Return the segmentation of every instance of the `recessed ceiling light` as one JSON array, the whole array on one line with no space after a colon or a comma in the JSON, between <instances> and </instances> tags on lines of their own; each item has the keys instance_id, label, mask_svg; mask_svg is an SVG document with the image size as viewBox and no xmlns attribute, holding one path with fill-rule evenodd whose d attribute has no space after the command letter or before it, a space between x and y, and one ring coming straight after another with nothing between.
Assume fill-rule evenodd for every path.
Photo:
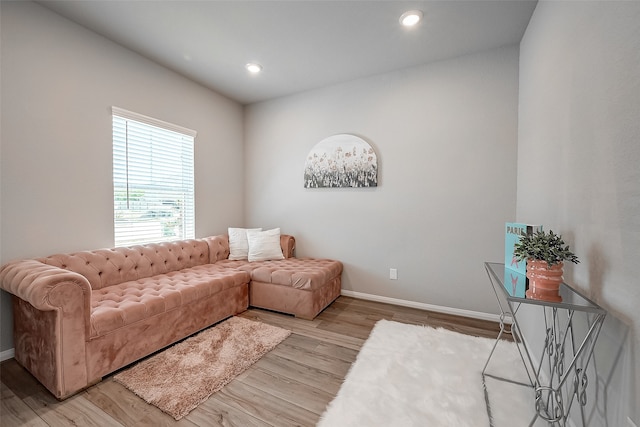
<instances>
[{"instance_id":1,"label":"recessed ceiling light","mask_svg":"<svg viewBox=\"0 0 640 427\"><path fill-rule=\"evenodd\" d=\"M262 69L262 67L260 64L256 63L248 63L247 65L246 63L246 68L250 73L255 74L259 73Z\"/></svg>"},{"instance_id":2,"label":"recessed ceiling light","mask_svg":"<svg viewBox=\"0 0 640 427\"><path fill-rule=\"evenodd\" d=\"M412 10L406 12L401 15L400 20L401 24L406 27L412 27L418 24L421 20L423 16L423 12L419 10Z\"/></svg>"}]
</instances>

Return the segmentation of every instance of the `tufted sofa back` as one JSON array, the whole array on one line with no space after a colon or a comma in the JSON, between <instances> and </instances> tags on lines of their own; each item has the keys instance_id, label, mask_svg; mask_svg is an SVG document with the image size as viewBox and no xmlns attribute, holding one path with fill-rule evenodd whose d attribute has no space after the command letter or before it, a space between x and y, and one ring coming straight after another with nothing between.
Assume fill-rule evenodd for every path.
<instances>
[{"instance_id":1,"label":"tufted sofa back","mask_svg":"<svg viewBox=\"0 0 640 427\"><path fill-rule=\"evenodd\" d=\"M100 250L78 252L69 254L59 254L39 259L38 261L78 273L87 278L93 290L95 290L125 282L144 278L192 267L210 262L208 243L202 239L186 240Z\"/></svg>"}]
</instances>

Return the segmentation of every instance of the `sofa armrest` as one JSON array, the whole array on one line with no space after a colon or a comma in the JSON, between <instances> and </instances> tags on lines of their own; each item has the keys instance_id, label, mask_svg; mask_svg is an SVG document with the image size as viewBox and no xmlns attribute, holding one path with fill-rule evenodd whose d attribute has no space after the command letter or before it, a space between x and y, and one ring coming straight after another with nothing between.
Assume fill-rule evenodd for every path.
<instances>
[{"instance_id":1,"label":"sofa armrest","mask_svg":"<svg viewBox=\"0 0 640 427\"><path fill-rule=\"evenodd\" d=\"M281 246L283 254L285 258L291 258L295 256L295 239L292 235L281 234L280 239Z\"/></svg>"},{"instance_id":2,"label":"sofa armrest","mask_svg":"<svg viewBox=\"0 0 640 427\"><path fill-rule=\"evenodd\" d=\"M85 344L89 340L91 287L87 279L79 274L35 260L25 260L8 263L0 271L0 287L13 294L14 336L15 357L18 362L27 369L58 398L64 398L86 387L93 380L87 377Z\"/></svg>"},{"instance_id":3,"label":"sofa armrest","mask_svg":"<svg viewBox=\"0 0 640 427\"><path fill-rule=\"evenodd\" d=\"M27 302L37 309L43 311L57 310L62 307L71 303L77 307L82 308L80 315L85 328L85 337L89 337L90 325L90 312L91 290L88 280L80 274L57 267L45 264L36 260L22 260L6 264L0 271L0 288L14 295Z\"/></svg>"},{"instance_id":4,"label":"sofa armrest","mask_svg":"<svg viewBox=\"0 0 640 427\"><path fill-rule=\"evenodd\" d=\"M209 247L209 262L213 264L221 260L227 259L229 256L229 243L227 235L218 235L214 236L206 237L204 239L207 243Z\"/></svg>"}]
</instances>

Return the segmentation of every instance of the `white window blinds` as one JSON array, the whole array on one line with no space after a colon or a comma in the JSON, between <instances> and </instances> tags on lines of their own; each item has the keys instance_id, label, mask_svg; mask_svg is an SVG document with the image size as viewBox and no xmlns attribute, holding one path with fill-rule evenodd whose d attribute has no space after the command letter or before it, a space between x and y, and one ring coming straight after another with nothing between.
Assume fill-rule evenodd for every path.
<instances>
[{"instance_id":1,"label":"white window blinds","mask_svg":"<svg viewBox=\"0 0 640 427\"><path fill-rule=\"evenodd\" d=\"M113 170L114 192L114 233L116 246L127 246L139 244L193 238L195 234L194 191L194 145L195 131L121 109L113 107Z\"/></svg>"}]
</instances>

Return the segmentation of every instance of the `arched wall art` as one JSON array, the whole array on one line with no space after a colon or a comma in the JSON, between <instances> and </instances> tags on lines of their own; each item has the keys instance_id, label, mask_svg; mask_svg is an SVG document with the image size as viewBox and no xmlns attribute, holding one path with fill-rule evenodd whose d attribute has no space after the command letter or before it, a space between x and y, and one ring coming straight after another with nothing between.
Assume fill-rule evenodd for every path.
<instances>
[{"instance_id":1,"label":"arched wall art","mask_svg":"<svg viewBox=\"0 0 640 427\"><path fill-rule=\"evenodd\" d=\"M305 162L304 181L304 188L316 188L349 187L353 188L366 187L377 187L377 175L378 167L376 154L370 144L355 135L347 134L337 134L324 139L315 145L309 153Z\"/></svg>"}]
</instances>

